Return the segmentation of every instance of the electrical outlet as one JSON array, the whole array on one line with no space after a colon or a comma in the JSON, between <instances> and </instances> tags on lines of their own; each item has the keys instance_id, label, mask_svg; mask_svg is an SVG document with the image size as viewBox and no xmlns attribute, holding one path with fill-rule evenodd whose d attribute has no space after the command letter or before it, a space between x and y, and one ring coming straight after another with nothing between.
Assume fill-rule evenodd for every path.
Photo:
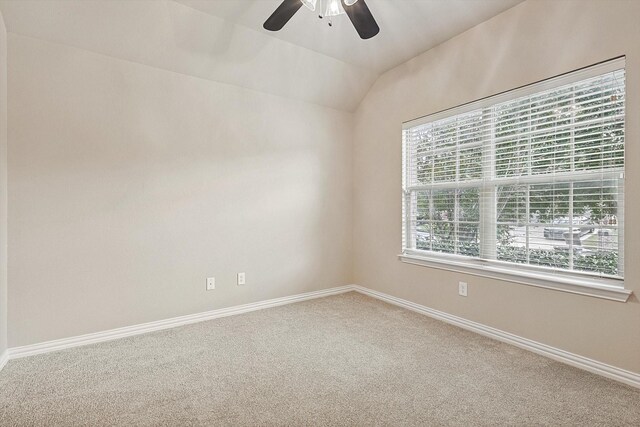
<instances>
[{"instance_id":1,"label":"electrical outlet","mask_svg":"<svg viewBox=\"0 0 640 427\"><path fill-rule=\"evenodd\" d=\"M240 285L245 285L246 282L245 277L245 273L243 272L237 274L237 284Z\"/></svg>"},{"instance_id":2,"label":"electrical outlet","mask_svg":"<svg viewBox=\"0 0 640 427\"><path fill-rule=\"evenodd\" d=\"M467 283L465 282L459 282L459 295L462 296L466 297L467 295Z\"/></svg>"},{"instance_id":3,"label":"electrical outlet","mask_svg":"<svg viewBox=\"0 0 640 427\"><path fill-rule=\"evenodd\" d=\"M207 291L216 289L215 288L215 278L213 277L209 277L206 281L206 289Z\"/></svg>"}]
</instances>

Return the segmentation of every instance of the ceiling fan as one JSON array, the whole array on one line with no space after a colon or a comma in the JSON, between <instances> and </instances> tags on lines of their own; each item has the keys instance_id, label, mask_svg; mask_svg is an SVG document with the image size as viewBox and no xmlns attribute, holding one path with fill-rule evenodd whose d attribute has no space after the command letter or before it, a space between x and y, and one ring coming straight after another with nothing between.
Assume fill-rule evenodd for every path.
<instances>
[{"instance_id":1,"label":"ceiling fan","mask_svg":"<svg viewBox=\"0 0 640 427\"><path fill-rule=\"evenodd\" d=\"M322 10L322 6L323 0L284 0L264 23L263 26L266 30L273 31L279 31L293 16L303 5L315 12L317 5L320 10L319 18L329 17L329 25L331 26L331 17L344 13L348 16L359 35L363 39L368 39L376 35L380 30L378 25L364 0L324 0L326 7L323 15Z\"/></svg>"}]
</instances>

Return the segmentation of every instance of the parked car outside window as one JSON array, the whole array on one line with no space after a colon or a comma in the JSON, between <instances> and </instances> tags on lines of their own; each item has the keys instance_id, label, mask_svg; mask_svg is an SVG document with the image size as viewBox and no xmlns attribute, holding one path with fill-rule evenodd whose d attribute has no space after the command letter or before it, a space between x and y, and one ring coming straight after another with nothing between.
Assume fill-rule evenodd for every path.
<instances>
[{"instance_id":1,"label":"parked car outside window","mask_svg":"<svg viewBox=\"0 0 640 427\"><path fill-rule=\"evenodd\" d=\"M548 239L561 240L565 240L565 235L569 230L569 217L562 217L554 220L553 224L558 226L544 227L544 237ZM579 234L580 237L594 231L594 227L589 218L582 216L578 217L573 217L572 226L572 234Z\"/></svg>"}]
</instances>

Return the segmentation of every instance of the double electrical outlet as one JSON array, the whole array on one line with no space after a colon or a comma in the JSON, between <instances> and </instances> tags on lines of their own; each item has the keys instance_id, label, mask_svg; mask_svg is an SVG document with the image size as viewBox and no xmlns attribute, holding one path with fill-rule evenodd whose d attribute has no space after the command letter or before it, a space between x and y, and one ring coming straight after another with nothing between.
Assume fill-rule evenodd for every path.
<instances>
[{"instance_id":1,"label":"double electrical outlet","mask_svg":"<svg viewBox=\"0 0 640 427\"><path fill-rule=\"evenodd\" d=\"M206 289L207 291L214 290L215 288L215 277L210 277L206 279ZM245 273L243 272L242 272L237 274L237 285L245 285L246 283Z\"/></svg>"}]
</instances>

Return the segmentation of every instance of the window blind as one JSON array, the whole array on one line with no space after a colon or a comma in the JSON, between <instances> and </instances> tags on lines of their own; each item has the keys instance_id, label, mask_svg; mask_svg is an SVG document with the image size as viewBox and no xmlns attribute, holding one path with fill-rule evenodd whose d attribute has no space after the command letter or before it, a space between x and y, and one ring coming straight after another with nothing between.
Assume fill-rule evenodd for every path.
<instances>
[{"instance_id":1,"label":"window blind","mask_svg":"<svg viewBox=\"0 0 640 427\"><path fill-rule=\"evenodd\" d=\"M557 272L613 278L623 278L625 85L624 61L620 59L522 88L405 124L403 133L403 252L416 252L434 256L454 255L519 267Z\"/></svg>"}]
</instances>

